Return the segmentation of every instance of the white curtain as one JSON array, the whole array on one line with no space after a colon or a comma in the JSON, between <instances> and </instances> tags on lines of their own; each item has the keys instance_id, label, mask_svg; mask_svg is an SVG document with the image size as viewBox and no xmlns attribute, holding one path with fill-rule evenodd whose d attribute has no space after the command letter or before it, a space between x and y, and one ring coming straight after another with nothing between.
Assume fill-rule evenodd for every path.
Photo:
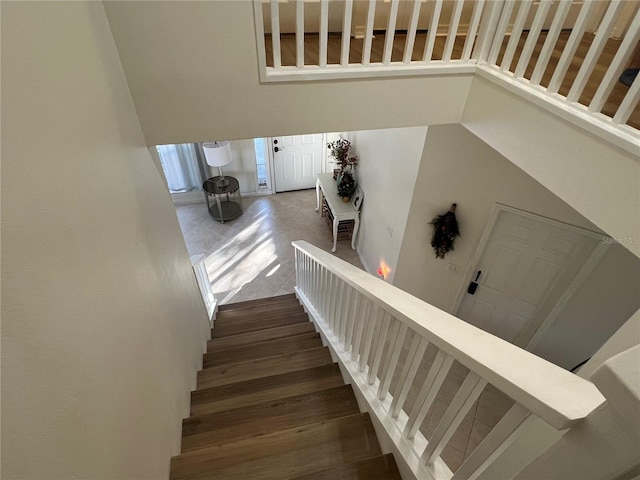
<instances>
[{"instance_id":1,"label":"white curtain","mask_svg":"<svg viewBox=\"0 0 640 480\"><path fill-rule=\"evenodd\" d=\"M177 144L175 145L166 145L156 146L170 191L172 193L178 193L202 190L202 186L203 180L198 158L194 144Z\"/></svg>"}]
</instances>

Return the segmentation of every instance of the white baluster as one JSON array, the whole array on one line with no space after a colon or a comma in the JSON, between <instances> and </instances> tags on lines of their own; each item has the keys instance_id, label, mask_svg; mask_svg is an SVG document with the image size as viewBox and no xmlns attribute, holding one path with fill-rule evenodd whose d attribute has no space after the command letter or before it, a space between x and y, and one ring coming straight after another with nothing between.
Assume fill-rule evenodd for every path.
<instances>
[{"instance_id":1,"label":"white baluster","mask_svg":"<svg viewBox=\"0 0 640 480\"><path fill-rule=\"evenodd\" d=\"M380 329L375 347L373 360L370 366L367 379L368 385L373 385L377 376L384 350L384 347L387 339L392 318L388 312L384 311Z\"/></svg>"},{"instance_id":2,"label":"white baluster","mask_svg":"<svg viewBox=\"0 0 640 480\"><path fill-rule=\"evenodd\" d=\"M547 15L553 0L542 0L539 4L533 23L529 31L525 45L518 61L514 74L516 78L520 78L524 77L528 65L539 37Z\"/></svg>"},{"instance_id":3,"label":"white baluster","mask_svg":"<svg viewBox=\"0 0 640 480\"><path fill-rule=\"evenodd\" d=\"M372 314L366 326L366 333L363 344L359 364L359 372L363 373L369 361L369 355L372 350L373 336L376 328L376 324L381 321L384 314L384 311L378 305L374 304L372 310Z\"/></svg>"},{"instance_id":4,"label":"white baluster","mask_svg":"<svg viewBox=\"0 0 640 480\"><path fill-rule=\"evenodd\" d=\"M584 3L574 24L571 33L559 60L551 80L547 88L548 92L553 94L558 92L564 78L575 56L575 54L582 40L583 35L589 21L592 12L599 2L584 2Z\"/></svg>"},{"instance_id":5,"label":"white baluster","mask_svg":"<svg viewBox=\"0 0 640 480\"><path fill-rule=\"evenodd\" d=\"M272 47L274 67L276 70L281 68L281 57L280 34L279 8L278 4L278 0L271 0L271 29Z\"/></svg>"},{"instance_id":6,"label":"white baluster","mask_svg":"<svg viewBox=\"0 0 640 480\"><path fill-rule=\"evenodd\" d=\"M439 350L430 369L426 379L417 397L414 406L411 411L407 424L403 433L407 438L412 439L415 435L422 423L432 405L441 386L454 360L454 358Z\"/></svg>"},{"instance_id":7,"label":"white baluster","mask_svg":"<svg viewBox=\"0 0 640 480\"><path fill-rule=\"evenodd\" d=\"M337 295L337 307L333 325L333 332L336 337L339 337L339 333L344 316L344 308L346 292L346 287L345 283L341 280L339 280L338 290Z\"/></svg>"},{"instance_id":8,"label":"white baluster","mask_svg":"<svg viewBox=\"0 0 640 480\"><path fill-rule=\"evenodd\" d=\"M407 325L396 320L396 322L399 326L392 351L386 364L381 379L378 392L378 398L382 401L386 398L391 382L397 366L399 356L403 346L407 330Z\"/></svg>"},{"instance_id":9,"label":"white baluster","mask_svg":"<svg viewBox=\"0 0 640 480\"><path fill-rule=\"evenodd\" d=\"M411 13L410 21L404 48L403 63L410 63L414 47L416 34L420 8L422 3L421 0L413 0L413 5Z\"/></svg>"},{"instance_id":10,"label":"white baluster","mask_svg":"<svg viewBox=\"0 0 640 480\"><path fill-rule=\"evenodd\" d=\"M437 33L442 8L443 0L435 0L434 10L431 19L430 26L428 32L427 39L423 56L423 62L430 62L432 58L433 50Z\"/></svg>"},{"instance_id":11,"label":"white baluster","mask_svg":"<svg viewBox=\"0 0 640 480\"><path fill-rule=\"evenodd\" d=\"M356 312L356 304L358 300L360 295L357 291L350 287L349 290L348 302L348 306L346 320L344 323L343 334L342 333L343 342L345 346L345 351L349 351L352 333L354 327Z\"/></svg>"},{"instance_id":12,"label":"white baluster","mask_svg":"<svg viewBox=\"0 0 640 480\"><path fill-rule=\"evenodd\" d=\"M338 333L340 341L345 345L346 336L346 332L350 325L352 325L353 305L353 301L354 290L349 286L345 284L345 298L343 307L344 313L341 320L340 328ZM347 350L346 345L344 350Z\"/></svg>"},{"instance_id":13,"label":"white baluster","mask_svg":"<svg viewBox=\"0 0 640 480\"><path fill-rule=\"evenodd\" d=\"M298 279L299 283L299 287L306 296L306 293L305 286L306 280L305 276L306 256L301 252L299 252L299 263L298 261L299 269L299 275Z\"/></svg>"},{"instance_id":14,"label":"white baluster","mask_svg":"<svg viewBox=\"0 0 640 480\"><path fill-rule=\"evenodd\" d=\"M559 2L559 4L548 32L539 57L530 80L531 84L535 85L539 85L546 70L558 38L572 5L572 1Z\"/></svg>"},{"instance_id":15,"label":"white baluster","mask_svg":"<svg viewBox=\"0 0 640 480\"><path fill-rule=\"evenodd\" d=\"M501 62L501 70L505 72L510 71L511 65L521 37L525 22L528 16L532 4L532 0L525 0L519 3L519 8L517 16L512 29L511 35Z\"/></svg>"},{"instance_id":16,"label":"white baluster","mask_svg":"<svg viewBox=\"0 0 640 480\"><path fill-rule=\"evenodd\" d=\"M307 296L311 302L312 306L316 307L315 306L315 271L316 263L309 257L309 283L308 294Z\"/></svg>"},{"instance_id":17,"label":"white baluster","mask_svg":"<svg viewBox=\"0 0 640 480\"><path fill-rule=\"evenodd\" d=\"M638 10L627 31L623 40L618 49L618 50L598 88L588 108L591 112L600 112L614 87L620 75L629 61L640 39L640 10Z\"/></svg>"},{"instance_id":18,"label":"white baluster","mask_svg":"<svg viewBox=\"0 0 640 480\"><path fill-rule=\"evenodd\" d=\"M453 50L458 31L459 24L465 0L456 0L456 2L452 16L450 21L450 25L444 49L443 61L450 62Z\"/></svg>"},{"instance_id":19,"label":"white baluster","mask_svg":"<svg viewBox=\"0 0 640 480\"><path fill-rule=\"evenodd\" d=\"M474 4L473 11L466 40L465 41L464 47L461 59L464 61L470 61L473 47L476 42L476 38L485 3L485 0L477 0Z\"/></svg>"},{"instance_id":20,"label":"white baluster","mask_svg":"<svg viewBox=\"0 0 640 480\"><path fill-rule=\"evenodd\" d=\"M363 301L363 295L353 289L353 295L352 302L353 306L352 310L351 319L348 327L345 334L345 351L352 351L354 335L358 325L360 321L361 308L361 304Z\"/></svg>"},{"instance_id":21,"label":"white baluster","mask_svg":"<svg viewBox=\"0 0 640 480\"><path fill-rule=\"evenodd\" d=\"M436 427L422 456L422 461L429 465L433 464L470 409L478 398L487 384L487 382L474 372L469 372L460 388L456 394Z\"/></svg>"},{"instance_id":22,"label":"white baluster","mask_svg":"<svg viewBox=\"0 0 640 480\"><path fill-rule=\"evenodd\" d=\"M499 0L488 4L490 5L489 10L485 12L483 20L480 25L480 31L478 36L478 40L473 50L472 56L476 59L479 64L485 63L491 47L493 35L501 15L501 12L505 2L504 0Z\"/></svg>"},{"instance_id":23,"label":"white baluster","mask_svg":"<svg viewBox=\"0 0 640 480\"><path fill-rule=\"evenodd\" d=\"M619 125L627 122L631 114L640 101L640 75L634 81L613 118L613 122Z\"/></svg>"},{"instance_id":24,"label":"white baluster","mask_svg":"<svg viewBox=\"0 0 640 480\"><path fill-rule=\"evenodd\" d=\"M621 0L612 0L599 26L595 37L577 75L567 96L567 101L574 102L578 101L589 78L608 40L611 30L615 24L615 20L620 9L623 5Z\"/></svg>"},{"instance_id":25,"label":"white baluster","mask_svg":"<svg viewBox=\"0 0 640 480\"><path fill-rule=\"evenodd\" d=\"M423 337L416 333L414 336L406 361L398 381L398 390L392 401L390 413L392 418L398 418L399 414L403 407L409 391L419 367L429 342Z\"/></svg>"},{"instance_id":26,"label":"white baluster","mask_svg":"<svg viewBox=\"0 0 640 480\"><path fill-rule=\"evenodd\" d=\"M362 56L362 64L366 66L370 64L371 51L372 47L373 32L375 15L376 0L369 0L368 4L366 25Z\"/></svg>"},{"instance_id":27,"label":"white baluster","mask_svg":"<svg viewBox=\"0 0 640 480\"><path fill-rule=\"evenodd\" d=\"M356 327L351 355L351 360L355 362L360 352L363 342L363 337L366 329L366 325L369 321L372 308L372 302L362 295L361 295L361 303L358 314L358 321Z\"/></svg>"},{"instance_id":28,"label":"white baluster","mask_svg":"<svg viewBox=\"0 0 640 480\"><path fill-rule=\"evenodd\" d=\"M499 54L511 17L516 2L507 1L501 13L501 16L493 36L492 45L487 58L487 64L492 65L496 64L497 58ZM517 30L515 29L511 32L510 42L517 41L520 37ZM522 9L527 4L532 2L526 0L520 4Z\"/></svg>"},{"instance_id":29,"label":"white baluster","mask_svg":"<svg viewBox=\"0 0 640 480\"><path fill-rule=\"evenodd\" d=\"M296 0L296 64L297 68L303 68L304 66L304 0Z\"/></svg>"},{"instance_id":30,"label":"white baluster","mask_svg":"<svg viewBox=\"0 0 640 480\"><path fill-rule=\"evenodd\" d=\"M322 317L325 322L327 322L330 307L330 303L331 299L330 294L331 281L333 276L331 272L327 269L325 269L325 279L323 289L323 312Z\"/></svg>"},{"instance_id":31,"label":"white baluster","mask_svg":"<svg viewBox=\"0 0 640 480\"><path fill-rule=\"evenodd\" d=\"M338 297L340 280L338 277L334 276L332 280L331 292L330 297L331 295L331 306L330 313L327 320L328 320L327 324L332 328L335 323L335 319L337 312L338 304L337 306L338 301Z\"/></svg>"},{"instance_id":32,"label":"white baluster","mask_svg":"<svg viewBox=\"0 0 640 480\"><path fill-rule=\"evenodd\" d=\"M531 416L530 412L519 404L515 404L489 433L455 473L451 480L474 480L491 465L508 446L512 444L525 421Z\"/></svg>"},{"instance_id":33,"label":"white baluster","mask_svg":"<svg viewBox=\"0 0 640 480\"><path fill-rule=\"evenodd\" d=\"M345 0L343 21L342 36L341 63L342 66L347 66L349 63L349 57L351 34L351 20L352 16L353 0Z\"/></svg>"},{"instance_id":34,"label":"white baluster","mask_svg":"<svg viewBox=\"0 0 640 480\"><path fill-rule=\"evenodd\" d=\"M391 0L391 4L388 21L387 28L385 35L385 41L383 53L383 64L388 65L390 64L392 53L397 15L398 10L399 0Z\"/></svg>"},{"instance_id":35,"label":"white baluster","mask_svg":"<svg viewBox=\"0 0 640 480\"><path fill-rule=\"evenodd\" d=\"M319 40L319 67L327 67L328 35L328 0L321 0L320 7L320 17Z\"/></svg>"}]
</instances>

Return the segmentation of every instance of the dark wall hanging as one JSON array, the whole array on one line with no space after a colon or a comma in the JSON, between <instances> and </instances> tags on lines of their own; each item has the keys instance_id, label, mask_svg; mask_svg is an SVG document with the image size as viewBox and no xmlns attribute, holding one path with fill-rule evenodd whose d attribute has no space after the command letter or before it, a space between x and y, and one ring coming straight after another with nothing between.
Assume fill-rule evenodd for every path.
<instances>
[{"instance_id":1,"label":"dark wall hanging","mask_svg":"<svg viewBox=\"0 0 640 480\"><path fill-rule=\"evenodd\" d=\"M431 241L431 245L434 250L436 258L444 258L446 254L453 249L454 240L456 236L460 236L459 229L455 214L457 204L453 203L449 211L442 215L436 216L430 223L433 227L433 233Z\"/></svg>"}]
</instances>

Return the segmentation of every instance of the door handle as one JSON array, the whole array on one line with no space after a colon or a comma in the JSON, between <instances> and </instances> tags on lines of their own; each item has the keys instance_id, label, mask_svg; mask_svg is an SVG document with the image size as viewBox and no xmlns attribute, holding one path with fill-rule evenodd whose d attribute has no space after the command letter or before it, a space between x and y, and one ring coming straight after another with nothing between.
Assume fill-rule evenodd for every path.
<instances>
[{"instance_id":1,"label":"door handle","mask_svg":"<svg viewBox=\"0 0 640 480\"><path fill-rule=\"evenodd\" d=\"M278 146L274 147L274 152L276 153L282 150L284 150L284 147L276 147Z\"/></svg>"},{"instance_id":2,"label":"door handle","mask_svg":"<svg viewBox=\"0 0 640 480\"><path fill-rule=\"evenodd\" d=\"M475 278L469 285L467 291L468 294L474 295L477 289L478 285L478 280L482 272L479 270Z\"/></svg>"}]
</instances>

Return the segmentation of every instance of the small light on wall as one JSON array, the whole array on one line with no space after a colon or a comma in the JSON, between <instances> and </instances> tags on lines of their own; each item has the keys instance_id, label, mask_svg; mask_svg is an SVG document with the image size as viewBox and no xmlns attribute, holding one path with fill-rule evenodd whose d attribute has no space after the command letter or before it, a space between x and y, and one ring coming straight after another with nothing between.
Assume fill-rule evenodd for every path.
<instances>
[{"instance_id":1,"label":"small light on wall","mask_svg":"<svg viewBox=\"0 0 640 480\"><path fill-rule=\"evenodd\" d=\"M389 266L383 261L381 261L377 271L377 273L381 276L386 280L391 270Z\"/></svg>"}]
</instances>

